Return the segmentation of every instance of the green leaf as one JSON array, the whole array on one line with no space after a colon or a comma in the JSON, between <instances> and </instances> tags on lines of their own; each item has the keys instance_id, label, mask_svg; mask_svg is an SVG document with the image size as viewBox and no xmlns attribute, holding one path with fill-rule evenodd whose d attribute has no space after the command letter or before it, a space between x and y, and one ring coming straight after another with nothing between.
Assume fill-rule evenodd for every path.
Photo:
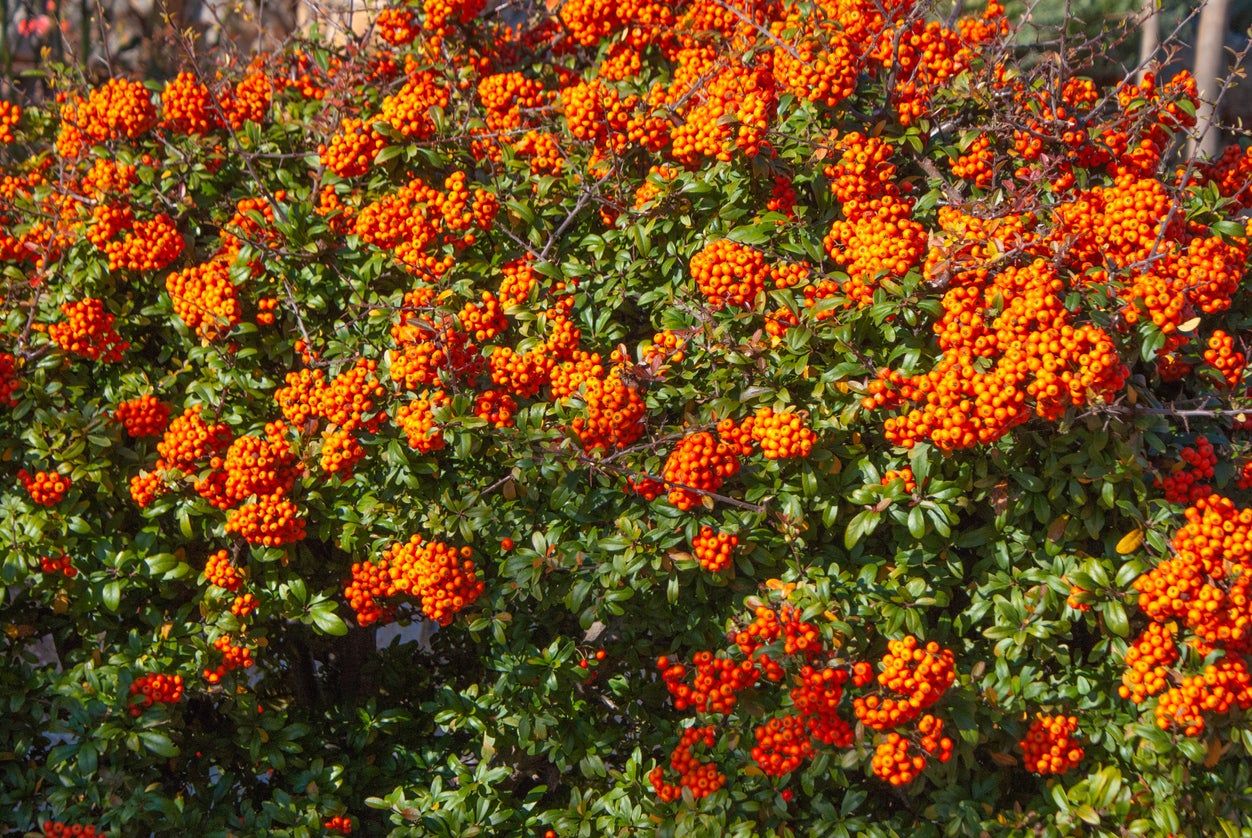
<instances>
[{"instance_id":1,"label":"green leaf","mask_svg":"<svg viewBox=\"0 0 1252 838\"><path fill-rule=\"evenodd\" d=\"M139 736L140 740L146 749L159 756L168 758L178 756L179 750L168 735L155 731L140 731Z\"/></svg>"},{"instance_id":2,"label":"green leaf","mask_svg":"<svg viewBox=\"0 0 1252 838\"><path fill-rule=\"evenodd\" d=\"M102 600L104 604L109 611L116 612L120 605L120 601L122 586L121 580L113 580L105 584L102 590Z\"/></svg>"},{"instance_id":3,"label":"green leaf","mask_svg":"<svg viewBox=\"0 0 1252 838\"><path fill-rule=\"evenodd\" d=\"M1129 634L1129 625L1124 606L1119 602L1113 601L1105 604L1102 611L1106 628L1116 636L1126 638Z\"/></svg>"},{"instance_id":4,"label":"green leaf","mask_svg":"<svg viewBox=\"0 0 1252 838\"><path fill-rule=\"evenodd\" d=\"M879 512L871 509L862 511L852 518L845 531L844 544L847 549L851 549L866 536L874 531L878 524L881 516Z\"/></svg>"},{"instance_id":5,"label":"green leaf","mask_svg":"<svg viewBox=\"0 0 1252 838\"><path fill-rule=\"evenodd\" d=\"M323 601L315 605L310 609L309 616L314 626L322 633L334 636L342 636L347 634L348 628L346 624L335 611L335 603L327 601Z\"/></svg>"}]
</instances>

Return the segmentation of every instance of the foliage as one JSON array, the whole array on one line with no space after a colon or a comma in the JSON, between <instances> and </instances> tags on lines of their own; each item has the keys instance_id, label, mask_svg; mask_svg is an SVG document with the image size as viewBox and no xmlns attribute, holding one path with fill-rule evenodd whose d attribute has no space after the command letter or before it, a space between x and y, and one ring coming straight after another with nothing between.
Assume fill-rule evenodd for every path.
<instances>
[{"instance_id":1,"label":"foliage","mask_svg":"<svg viewBox=\"0 0 1252 838\"><path fill-rule=\"evenodd\" d=\"M1102 91L1055 52L1026 72L1011 60L1012 30L996 3L955 20L913 3L568 2L511 16L469 0L384 10L367 39L338 47L318 39L209 78L186 72L162 86L117 79L88 91L63 78L54 108L3 108L4 355L0 355L4 716L0 724L0 824L13 832L88 823L109 834L751 835L764 834L1234 833L1249 814L1248 530L1244 371L1250 156L1235 148L1215 162L1178 159L1196 105L1189 77ZM389 622L438 625L431 642L379 641Z\"/></svg>"}]
</instances>

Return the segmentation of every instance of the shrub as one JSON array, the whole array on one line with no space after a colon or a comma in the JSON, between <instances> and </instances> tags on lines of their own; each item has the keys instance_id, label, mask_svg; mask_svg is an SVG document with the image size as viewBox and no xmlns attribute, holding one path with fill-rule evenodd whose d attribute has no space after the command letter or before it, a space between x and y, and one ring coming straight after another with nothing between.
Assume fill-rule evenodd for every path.
<instances>
[{"instance_id":1,"label":"shrub","mask_svg":"<svg viewBox=\"0 0 1252 838\"><path fill-rule=\"evenodd\" d=\"M1248 816L1252 528L1245 434L1249 155L1235 148L1213 162L1178 155L1197 102L1187 75L1099 89L1064 52L1018 65L1007 47L1014 35L997 2L955 18L915 3L570 0L551 12L432 0L380 14L376 33L342 46L313 39L246 64L149 85L121 78L84 90L57 72L54 106L11 107L0 201L4 310L0 380L4 715L0 722L0 825L13 832L120 834L734 835L859 832L1200 834L1235 828Z\"/></svg>"}]
</instances>

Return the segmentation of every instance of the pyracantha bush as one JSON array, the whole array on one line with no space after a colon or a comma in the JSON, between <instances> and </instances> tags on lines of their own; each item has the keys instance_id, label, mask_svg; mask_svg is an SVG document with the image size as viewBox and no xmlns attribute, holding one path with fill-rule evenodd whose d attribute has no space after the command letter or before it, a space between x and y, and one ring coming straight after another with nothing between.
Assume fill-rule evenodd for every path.
<instances>
[{"instance_id":1,"label":"pyracantha bush","mask_svg":"<svg viewBox=\"0 0 1252 838\"><path fill-rule=\"evenodd\" d=\"M1004 8L854 0L576 0L543 6L431 0L385 9L367 34L330 44L313 35L279 51L154 83L117 78L86 88L52 67L50 102L0 106L0 485L1 670L0 831L72 834L404 835L1211 834L1247 823L1252 772L1252 534L1246 372L1251 154L1233 147L1211 162L1185 157L1198 94L1187 73L1102 85L1083 72L1094 56L1055 45L1022 63Z\"/></svg>"}]
</instances>

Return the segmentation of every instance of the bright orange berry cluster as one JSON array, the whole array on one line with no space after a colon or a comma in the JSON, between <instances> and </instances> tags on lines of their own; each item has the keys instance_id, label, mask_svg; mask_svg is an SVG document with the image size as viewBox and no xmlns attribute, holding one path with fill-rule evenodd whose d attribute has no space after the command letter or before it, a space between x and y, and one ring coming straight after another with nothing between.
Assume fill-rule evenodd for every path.
<instances>
[{"instance_id":1,"label":"bright orange berry cluster","mask_svg":"<svg viewBox=\"0 0 1252 838\"><path fill-rule=\"evenodd\" d=\"M285 438L286 426L281 423L270 423L265 437L247 435L236 438L227 450L222 466L226 476L225 491L232 500L241 501L250 497L289 493L294 485L300 470L296 455Z\"/></svg>"},{"instance_id":2,"label":"bright orange berry cluster","mask_svg":"<svg viewBox=\"0 0 1252 838\"><path fill-rule=\"evenodd\" d=\"M405 7L389 7L380 10L374 20L374 27L379 37L387 43L397 47L407 45L413 42L421 30L415 15Z\"/></svg>"},{"instance_id":3,"label":"bright orange berry cluster","mask_svg":"<svg viewBox=\"0 0 1252 838\"><path fill-rule=\"evenodd\" d=\"M914 781L928 765L928 757L933 757L942 763L950 759L953 748L953 740L943 735L944 721L927 713L919 719L916 734L892 731L877 745L871 763L871 770L876 776L894 786L906 785Z\"/></svg>"},{"instance_id":4,"label":"bright orange berry cluster","mask_svg":"<svg viewBox=\"0 0 1252 838\"><path fill-rule=\"evenodd\" d=\"M517 410L517 402L509 394L493 389L488 389L478 394L475 399L474 410L475 414L495 427L506 428L514 426L514 416Z\"/></svg>"},{"instance_id":5,"label":"bright orange berry cluster","mask_svg":"<svg viewBox=\"0 0 1252 838\"><path fill-rule=\"evenodd\" d=\"M197 405L187 409L170 422L157 449L159 457L156 466L158 470L174 469L187 474L194 473L211 458L224 454L232 443L232 432L224 423L208 423L203 420L201 407Z\"/></svg>"},{"instance_id":6,"label":"bright orange berry cluster","mask_svg":"<svg viewBox=\"0 0 1252 838\"><path fill-rule=\"evenodd\" d=\"M232 615L241 620L252 614L259 607L260 602L256 596L250 593L247 593L236 596L232 601L230 609Z\"/></svg>"},{"instance_id":7,"label":"bright orange berry cluster","mask_svg":"<svg viewBox=\"0 0 1252 838\"><path fill-rule=\"evenodd\" d=\"M72 482L69 477L54 472L38 471L33 474L22 468L18 473L18 477L33 502L43 506L53 506L60 502L71 487Z\"/></svg>"},{"instance_id":8,"label":"bright orange berry cluster","mask_svg":"<svg viewBox=\"0 0 1252 838\"><path fill-rule=\"evenodd\" d=\"M56 141L56 149L63 157L76 158L90 145L118 139L136 139L156 125L158 116L150 94L140 82L114 77L89 93L86 98L76 96L62 106L60 128Z\"/></svg>"},{"instance_id":9,"label":"bright orange berry cluster","mask_svg":"<svg viewBox=\"0 0 1252 838\"><path fill-rule=\"evenodd\" d=\"M650 343L642 350L641 355L644 362L654 369L658 369L664 365L681 363L686 356L685 350L686 340L673 331L669 330L663 330L654 334Z\"/></svg>"},{"instance_id":10,"label":"bright orange berry cluster","mask_svg":"<svg viewBox=\"0 0 1252 838\"><path fill-rule=\"evenodd\" d=\"M668 492L668 501L681 510L687 511L699 504L705 493L717 492L726 480L738 473L740 466L739 457L729 445L716 439L712 434L702 431L687 435L681 439L667 458L663 471L663 476Z\"/></svg>"},{"instance_id":11,"label":"bright orange berry cluster","mask_svg":"<svg viewBox=\"0 0 1252 838\"><path fill-rule=\"evenodd\" d=\"M694 676L690 687L686 682L689 668L662 655L657 661L657 667L678 711L693 708L698 713L728 714L738 701L739 693L755 685L761 676L761 671L752 660L747 659L737 662L728 657L715 656L710 651L699 651L693 657Z\"/></svg>"},{"instance_id":12,"label":"bright orange berry cluster","mask_svg":"<svg viewBox=\"0 0 1252 838\"><path fill-rule=\"evenodd\" d=\"M277 297L262 297L257 300L257 313L254 321L260 326L272 326L276 320L275 312L278 307L279 301Z\"/></svg>"},{"instance_id":13,"label":"bright orange berry cluster","mask_svg":"<svg viewBox=\"0 0 1252 838\"><path fill-rule=\"evenodd\" d=\"M225 527L227 532L236 533L248 543L268 547L275 547L302 541L306 535L305 522L300 516L300 509L280 491L270 495L259 496L255 501L232 509L227 515Z\"/></svg>"},{"instance_id":14,"label":"bright orange berry cluster","mask_svg":"<svg viewBox=\"0 0 1252 838\"><path fill-rule=\"evenodd\" d=\"M868 727L878 730L886 730L910 722L941 698L955 680L955 661L953 653L934 642L921 646L916 637L910 635L888 643L888 651L881 659L878 684L888 695L872 694L854 699L854 710L858 719Z\"/></svg>"},{"instance_id":15,"label":"bright orange berry cluster","mask_svg":"<svg viewBox=\"0 0 1252 838\"><path fill-rule=\"evenodd\" d=\"M444 449L445 441L442 430L434 418L433 409L448 400L446 395L442 395L443 391L434 391L432 398L418 398L399 406L395 413L395 423L405 435L410 446L419 452L430 453Z\"/></svg>"},{"instance_id":16,"label":"bright orange berry cluster","mask_svg":"<svg viewBox=\"0 0 1252 838\"><path fill-rule=\"evenodd\" d=\"M364 241L390 253L401 265L418 276L430 279L441 277L453 264L452 255L437 256L430 252L433 246L443 243L460 249L473 245L477 239L476 230L489 231L493 224L499 203L489 191L479 188L470 193L465 173L458 171L446 178L443 193L417 178L360 209L354 223L354 230Z\"/></svg>"},{"instance_id":17,"label":"bright orange berry cluster","mask_svg":"<svg viewBox=\"0 0 1252 838\"><path fill-rule=\"evenodd\" d=\"M6 145L12 143L15 138L14 131L21 120L22 110L20 106L11 102L0 100L0 145Z\"/></svg>"},{"instance_id":18,"label":"bright orange berry cluster","mask_svg":"<svg viewBox=\"0 0 1252 838\"><path fill-rule=\"evenodd\" d=\"M769 666L767 656L756 654L760 648L781 638L783 642L783 650L786 655L800 655L808 659L815 659L826 653L818 631L814 625L801 619L798 610L785 604L778 609L762 606L755 608L753 621L741 630L734 632L731 638L745 656L755 659L763 659L766 666L765 675L772 680L779 680L781 674L779 670Z\"/></svg>"},{"instance_id":19,"label":"bright orange berry cluster","mask_svg":"<svg viewBox=\"0 0 1252 838\"><path fill-rule=\"evenodd\" d=\"M60 309L64 319L47 327L48 336L62 351L79 355L90 360L99 360L108 363L118 362L130 344L122 339L114 328L115 316L105 310L102 300L95 298L87 298L82 300L63 304Z\"/></svg>"},{"instance_id":20,"label":"bright orange berry cluster","mask_svg":"<svg viewBox=\"0 0 1252 838\"><path fill-rule=\"evenodd\" d=\"M213 341L228 334L241 320L242 313L235 285L230 276L230 263L224 259L215 259L169 274L166 279L166 287L175 312L185 324L204 340Z\"/></svg>"},{"instance_id":21,"label":"bright orange berry cluster","mask_svg":"<svg viewBox=\"0 0 1252 838\"><path fill-rule=\"evenodd\" d=\"M537 177L545 175L559 175L564 171L565 157L556 136L548 132L529 130L514 143L513 150L518 157L527 161L530 167L531 174Z\"/></svg>"},{"instance_id":22,"label":"bright orange berry cluster","mask_svg":"<svg viewBox=\"0 0 1252 838\"><path fill-rule=\"evenodd\" d=\"M378 154L388 145L387 140L375 128L373 122L346 116L341 122L339 129L326 143L319 145L318 152L321 164L340 177L351 178L363 175L370 171Z\"/></svg>"},{"instance_id":23,"label":"bright orange berry cluster","mask_svg":"<svg viewBox=\"0 0 1252 838\"><path fill-rule=\"evenodd\" d=\"M678 774L679 780L675 785L664 781L665 769L659 764L649 774L649 778L658 797L662 802L673 802L681 797L684 789L688 790L695 799L701 799L715 792L725 785L726 778L712 761L701 761L692 754L692 748L701 743L707 749L713 748L717 740L716 728L712 725L686 729L672 753L669 765L670 769Z\"/></svg>"},{"instance_id":24,"label":"bright orange berry cluster","mask_svg":"<svg viewBox=\"0 0 1252 838\"><path fill-rule=\"evenodd\" d=\"M1076 716L1047 715L1038 713L1019 744L1023 752L1023 762L1028 771L1038 774L1061 774L1074 768L1081 762L1086 752L1075 735L1078 729L1078 720Z\"/></svg>"},{"instance_id":25,"label":"bright orange berry cluster","mask_svg":"<svg viewBox=\"0 0 1252 838\"><path fill-rule=\"evenodd\" d=\"M1240 508L1227 498L1212 494L1185 510L1186 521L1171 540L1172 554L1134 581L1140 610L1152 621L1127 651L1121 696L1137 703L1159 694L1154 712L1157 724L1164 729L1179 729L1189 736L1198 736L1207 728L1207 717L1227 713L1233 707L1252 708L1252 684L1244 658L1252 649L1252 510ZM1171 667L1180 659L1180 649L1175 639L1186 632L1186 646L1200 656L1223 654L1197 674L1178 676Z\"/></svg>"},{"instance_id":26,"label":"bright orange berry cluster","mask_svg":"<svg viewBox=\"0 0 1252 838\"><path fill-rule=\"evenodd\" d=\"M967 181L979 188L986 188L991 185L993 174L993 163L994 157L990 144L990 137L984 134L975 138L966 150L951 160L950 167L953 175Z\"/></svg>"},{"instance_id":27,"label":"bright orange berry cluster","mask_svg":"<svg viewBox=\"0 0 1252 838\"><path fill-rule=\"evenodd\" d=\"M1176 640L1177 623L1151 622L1129 646L1124 658L1125 669L1119 689L1119 696L1136 704L1143 703L1148 697L1158 694L1169 685L1169 668L1178 661L1180 655Z\"/></svg>"},{"instance_id":28,"label":"bright orange berry cluster","mask_svg":"<svg viewBox=\"0 0 1252 838\"><path fill-rule=\"evenodd\" d=\"M1055 422L1068 407L1081 407L1093 401L1112 399L1122 388L1130 373L1109 335L1094 325L1072 325L1073 315L1064 305L1065 285L1054 266L1040 258L1027 265L1010 267L997 273L979 269L962 272L942 298L944 313L935 326L943 356L931 371L914 377L883 370L869 386L865 408L894 407L902 402L922 405L885 421L883 429L889 441L908 448L927 437L942 450L955 450L993 442L1030 418L1032 401L1035 415Z\"/></svg>"},{"instance_id":29,"label":"bright orange berry cluster","mask_svg":"<svg viewBox=\"0 0 1252 838\"><path fill-rule=\"evenodd\" d=\"M743 423L750 433L751 437L760 447L761 454L767 459L787 459L808 457L817 438L800 415L789 412L776 412L771 408L763 407L757 409L754 415Z\"/></svg>"},{"instance_id":30,"label":"bright orange berry cluster","mask_svg":"<svg viewBox=\"0 0 1252 838\"><path fill-rule=\"evenodd\" d=\"M914 494L917 490L917 484L911 467L907 466L900 470L890 469L886 471L880 481L880 485L889 486L896 482L900 483L907 494Z\"/></svg>"},{"instance_id":31,"label":"bright orange berry cluster","mask_svg":"<svg viewBox=\"0 0 1252 838\"><path fill-rule=\"evenodd\" d=\"M592 377L585 382L581 395L585 405L585 414L574 419L571 426L586 450L591 451L599 449L610 451L627 447L643 436L646 406L638 388L624 382L617 374L610 374L604 378Z\"/></svg>"},{"instance_id":32,"label":"bright orange berry cluster","mask_svg":"<svg viewBox=\"0 0 1252 838\"><path fill-rule=\"evenodd\" d=\"M350 477L358 463L364 458L366 451L356 436L349 430L338 427L326 429L322 434L319 461L320 466L327 474L336 475L344 479Z\"/></svg>"},{"instance_id":33,"label":"bright orange berry cluster","mask_svg":"<svg viewBox=\"0 0 1252 838\"><path fill-rule=\"evenodd\" d=\"M170 409L151 393L120 403L114 413L115 420L122 424L128 435L134 438L161 436L165 431L170 421Z\"/></svg>"},{"instance_id":34,"label":"bright orange berry cluster","mask_svg":"<svg viewBox=\"0 0 1252 838\"><path fill-rule=\"evenodd\" d=\"M383 100L379 113L379 118L405 139L411 141L427 139L435 133L436 126L430 111L435 108L444 108L448 105L450 91L438 82L433 72L422 71L410 75L405 84L397 91Z\"/></svg>"},{"instance_id":35,"label":"bright orange berry cluster","mask_svg":"<svg viewBox=\"0 0 1252 838\"><path fill-rule=\"evenodd\" d=\"M1207 716L1228 714L1234 708L1246 711L1252 708L1252 673L1249 673L1245 659L1227 657L1205 667L1203 671L1183 678L1180 684L1159 695L1155 712L1156 723L1162 729L1181 729L1186 736L1201 737L1207 728Z\"/></svg>"},{"instance_id":36,"label":"bright orange berry cluster","mask_svg":"<svg viewBox=\"0 0 1252 838\"><path fill-rule=\"evenodd\" d=\"M106 241L102 248L108 258L109 269L113 271L126 271L141 272L161 270L171 264L184 250L184 241L172 218L163 212L150 219L135 221L128 232L120 239Z\"/></svg>"},{"instance_id":37,"label":"bright orange berry cluster","mask_svg":"<svg viewBox=\"0 0 1252 838\"><path fill-rule=\"evenodd\" d=\"M161 127L178 134L193 135L205 135L220 127L221 121L214 107L211 92L192 72L183 71L167 82L161 96Z\"/></svg>"},{"instance_id":38,"label":"bright orange berry cluster","mask_svg":"<svg viewBox=\"0 0 1252 838\"><path fill-rule=\"evenodd\" d=\"M1245 355L1236 349L1234 337L1223 330L1219 329L1213 332L1208 341L1204 356L1205 361L1218 370L1229 387L1233 388L1237 386L1242 379L1246 360Z\"/></svg>"},{"instance_id":39,"label":"bright orange berry cluster","mask_svg":"<svg viewBox=\"0 0 1252 838\"><path fill-rule=\"evenodd\" d=\"M222 661L216 667L203 669L202 677L211 685L220 683L225 676L234 670L251 668L254 664L250 648L233 645L229 635L221 635L213 643L214 649L222 655Z\"/></svg>"},{"instance_id":40,"label":"bright orange berry cluster","mask_svg":"<svg viewBox=\"0 0 1252 838\"><path fill-rule=\"evenodd\" d=\"M457 614L474 603L482 593L485 587L472 560L472 551L470 547L455 548L441 541L426 542L416 533L406 542L394 542L375 562L354 563L344 594L362 626L394 620L394 607L377 601L385 598L408 596L419 600L422 612L428 618L444 626L449 625Z\"/></svg>"},{"instance_id":41,"label":"bright orange berry cluster","mask_svg":"<svg viewBox=\"0 0 1252 838\"><path fill-rule=\"evenodd\" d=\"M690 259L690 271L699 289L714 310L728 306L751 309L758 294L763 291L770 272L763 255L757 250L726 239L719 239L708 244Z\"/></svg>"},{"instance_id":42,"label":"bright orange berry cluster","mask_svg":"<svg viewBox=\"0 0 1252 838\"><path fill-rule=\"evenodd\" d=\"M706 524L692 540L693 551L702 568L711 573L718 573L730 566L734 550L738 546L739 540L737 535L716 531Z\"/></svg>"},{"instance_id":43,"label":"bright orange berry cluster","mask_svg":"<svg viewBox=\"0 0 1252 838\"><path fill-rule=\"evenodd\" d=\"M237 591L241 585L243 580L240 570L233 564L227 550L223 549L217 551L207 558L204 574L208 583L232 592Z\"/></svg>"},{"instance_id":44,"label":"bright orange berry cluster","mask_svg":"<svg viewBox=\"0 0 1252 838\"><path fill-rule=\"evenodd\" d=\"M168 487L160 474L156 472L142 471L138 474L133 476L129 482L129 489L132 499L139 508L143 509L149 506L154 499L168 491Z\"/></svg>"}]
</instances>

